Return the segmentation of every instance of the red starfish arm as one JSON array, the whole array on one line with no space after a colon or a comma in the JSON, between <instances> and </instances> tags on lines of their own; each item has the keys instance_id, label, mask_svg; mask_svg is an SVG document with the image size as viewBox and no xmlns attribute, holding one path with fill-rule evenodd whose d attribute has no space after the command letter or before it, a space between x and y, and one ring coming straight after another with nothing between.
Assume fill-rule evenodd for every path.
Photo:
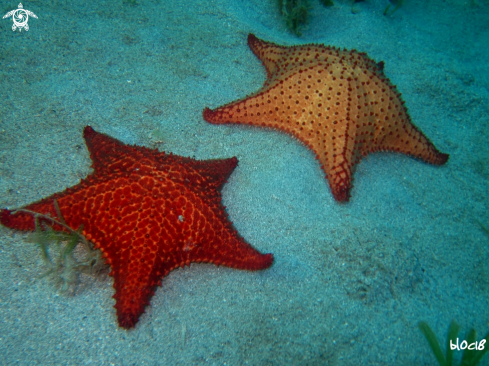
<instances>
[{"instance_id":1,"label":"red starfish arm","mask_svg":"<svg viewBox=\"0 0 489 366\"><path fill-rule=\"evenodd\" d=\"M15 214L15 210L0 209L0 223L4 226L9 228L14 229L25 231L35 231L35 223L34 216L31 214L23 212L17 212ZM48 205L42 205L41 211L50 216L54 218L56 217L53 202L51 201L52 210L50 210ZM22 209L27 209L36 212L40 213L39 211L35 211L37 207L33 205L28 206ZM50 224L52 222L47 222Z\"/></svg>"},{"instance_id":2,"label":"red starfish arm","mask_svg":"<svg viewBox=\"0 0 489 366\"><path fill-rule=\"evenodd\" d=\"M141 252L127 250L119 253L120 257L107 260L111 263L111 270L110 275L114 277L114 285L115 293L113 297L116 301L115 307L119 325L126 329L134 327L145 308L149 303L158 285L161 285L161 279L177 266L174 265L172 269L170 263L162 264L162 256L156 256L150 260Z\"/></svg>"},{"instance_id":3,"label":"red starfish arm","mask_svg":"<svg viewBox=\"0 0 489 366\"><path fill-rule=\"evenodd\" d=\"M109 136L94 131L91 127L87 126L84 131L85 140L93 162L93 167L98 175L113 174L118 172L127 173L137 172L141 174L155 175L157 172L171 174L171 179L202 188L202 192L221 188L238 164L237 158L221 159L201 161L165 153L139 146L129 146Z\"/></svg>"},{"instance_id":4,"label":"red starfish arm","mask_svg":"<svg viewBox=\"0 0 489 366\"><path fill-rule=\"evenodd\" d=\"M21 209L30 211L51 217L56 220L62 222L65 220L69 227L76 231L82 223L80 218L87 213L72 215L71 205L78 200L86 198L88 196L95 196L98 191L103 190L107 183L92 174L86 179L81 181L78 185L68 188L63 192L54 194L37 202L21 208ZM2 209L0 212L0 223L5 226L14 229L25 231L33 231L35 228L34 214L13 210ZM52 226L54 230L61 231L66 231L64 228L45 218L39 218L39 222L44 222ZM58 213L55 206L56 201L63 217L58 217Z\"/></svg>"},{"instance_id":5,"label":"red starfish arm","mask_svg":"<svg viewBox=\"0 0 489 366\"><path fill-rule=\"evenodd\" d=\"M192 160L192 170L194 168L197 173L185 178L188 180L194 178L195 183L200 184L203 192L209 191L211 187L216 190L219 190L227 180L234 170L238 163L236 156L228 159L222 159L202 161L198 161ZM202 182L197 180L201 177L205 177L206 181Z\"/></svg>"},{"instance_id":6,"label":"red starfish arm","mask_svg":"<svg viewBox=\"0 0 489 366\"><path fill-rule=\"evenodd\" d=\"M184 196L177 198L174 205L175 218L169 218L170 222L166 225L167 229L174 225L174 231L182 234L173 239L181 241L181 251L177 252L177 264L181 266L195 262L207 262L239 269L256 270L267 268L273 263L273 256L269 254L261 254L243 239L234 228L228 218L224 208L220 202L210 203L196 195L188 192Z\"/></svg>"},{"instance_id":7,"label":"red starfish arm","mask_svg":"<svg viewBox=\"0 0 489 366\"><path fill-rule=\"evenodd\" d=\"M273 262L273 254L262 254L255 249L242 238L237 233L231 226L231 224L223 223L224 224L221 230L217 230L211 229L212 232L206 233L209 241L200 244L191 240L187 240L184 247L184 251L188 251L188 256L183 253L183 263L196 262L203 262L216 264L238 269L247 270L259 270L269 268Z\"/></svg>"}]
</instances>

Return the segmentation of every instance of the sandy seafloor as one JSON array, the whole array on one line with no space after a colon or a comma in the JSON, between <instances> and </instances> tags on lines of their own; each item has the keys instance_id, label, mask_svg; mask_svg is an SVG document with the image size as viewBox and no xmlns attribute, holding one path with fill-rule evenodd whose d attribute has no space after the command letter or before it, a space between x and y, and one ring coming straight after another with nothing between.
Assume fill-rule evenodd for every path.
<instances>
[{"instance_id":1,"label":"sandy seafloor","mask_svg":"<svg viewBox=\"0 0 489 366\"><path fill-rule=\"evenodd\" d=\"M123 141L201 159L238 157L239 165L223 189L224 204L239 233L261 252L273 252L276 263L268 270L253 273L198 263L172 272L163 282L135 329L127 331L117 326L111 276L82 276L74 291L60 294L48 279L37 279L45 270L39 248L27 241L27 234L0 227L0 364L10 365L191 365L436 365L436 361L416 323L427 320L443 344L450 322L455 319L461 326L460 338L473 326L480 337L489 331L489 238L483 227L488 227L489 158L489 75L488 71L489 7L487 0L405 0L405 5L391 16L383 16L386 0L369 0L354 6L340 0L329 9L312 0L311 21L300 39L287 31L274 1L243 0L193 1L134 1L79 2L29 1L22 4L39 17L29 19L30 31L13 32L11 18L0 21L0 207L17 208L72 186L91 172L89 157L81 133L86 124ZM256 91L265 80L265 70L246 45L246 37L251 31L263 39L286 45L315 42L364 51L376 61L385 61L385 72L402 94L414 123L451 159L444 167L431 166L400 154L384 153L370 155L357 166L350 203L336 203L314 154L292 137L279 132L236 125L214 126L202 119L203 107L214 108ZM2 14L18 7L16 2L1 3ZM489 355L480 364L489 365Z\"/></svg>"}]
</instances>

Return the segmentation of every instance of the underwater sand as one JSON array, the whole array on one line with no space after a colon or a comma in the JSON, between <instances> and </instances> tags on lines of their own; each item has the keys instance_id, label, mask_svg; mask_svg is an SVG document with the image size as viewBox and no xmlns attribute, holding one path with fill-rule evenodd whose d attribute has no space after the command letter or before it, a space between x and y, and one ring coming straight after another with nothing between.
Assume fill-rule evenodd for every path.
<instances>
[{"instance_id":1,"label":"underwater sand","mask_svg":"<svg viewBox=\"0 0 489 366\"><path fill-rule=\"evenodd\" d=\"M198 263L172 272L163 282L133 330L119 329L115 313L111 277L81 275L77 286L66 293L59 292L47 278L37 278L46 271L39 248L27 240L29 235L0 227L0 365L58 365L436 365L436 360L416 324L426 320L443 343L451 320L461 324L460 338L473 326L481 337L489 331L489 236L482 226L488 227L489 131L488 1L484 0L409 0L391 16L382 15L388 0L369 0L355 5L355 14L348 2L339 0L329 9L312 0L310 25L299 38L287 31L274 1L118 1L92 2L29 1L22 4L39 17L29 19L29 31L13 32L11 18L0 21L0 207L14 209L73 186L92 171L81 131L88 124L118 140L200 159L238 157L239 165L223 188L223 202L239 233L258 250L275 254L274 266L256 273ZM365 52L376 61L385 61L385 73L401 92L415 125L450 159L446 165L438 168L399 154L381 153L368 156L356 168L351 200L346 204L337 203L312 152L288 135L275 131L236 125L214 126L202 119L203 107L215 108L260 89L265 79L265 70L246 45L246 36L251 32L265 40L287 45L315 42ZM18 6L17 2L2 2L3 15ZM488 355L480 364L489 365Z\"/></svg>"}]
</instances>

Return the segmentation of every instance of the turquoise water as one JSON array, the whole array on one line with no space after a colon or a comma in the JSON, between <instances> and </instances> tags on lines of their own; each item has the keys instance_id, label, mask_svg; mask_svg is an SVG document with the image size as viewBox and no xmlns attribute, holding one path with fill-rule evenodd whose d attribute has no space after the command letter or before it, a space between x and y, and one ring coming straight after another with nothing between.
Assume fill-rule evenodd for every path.
<instances>
[{"instance_id":1,"label":"turquoise water","mask_svg":"<svg viewBox=\"0 0 489 366\"><path fill-rule=\"evenodd\" d=\"M416 324L426 320L443 343L451 320L461 324L460 338L473 326L480 338L489 331L489 237L483 227L489 228L488 201L489 157L488 134L489 94L487 1L408 1L390 17L382 14L388 2L378 0L354 4L338 1L331 9L311 0L311 20L300 39L287 31L274 2L249 1L173 2L136 0L89 3L27 2L22 4L39 18L29 18L29 31L12 31L12 18L0 21L0 208L17 208L73 186L92 171L81 131L87 124L122 141L200 159L238 157L240 163L223 189L224 204L239 233L258 250L275 254L275 264L268 270L254 273L199 263L174 271L165 279L135 329L127 331L117 327L111 277L81 275L77 286L63 295L47 278L37 279L45 270L39 249L27 240L29 235L0 227L0 352L3 364L234 365L436 365L436 360ZM314 154L293 138L280 132L242 126L214 126L202 120L202 109L217 107L258 90L265 80L265 71L245 42L250 31L265 40L285 45L318 43L366 52L374 61L385 61L385 73L403 96L414 124L451 160L440 168L397 154L381 153L368 156L356 168L351 201L345 205L335 202ZM3 15L18 6L14 2L2 5ZM489 365L489 355L480 364Z\"/></svg>"}]
</instances>

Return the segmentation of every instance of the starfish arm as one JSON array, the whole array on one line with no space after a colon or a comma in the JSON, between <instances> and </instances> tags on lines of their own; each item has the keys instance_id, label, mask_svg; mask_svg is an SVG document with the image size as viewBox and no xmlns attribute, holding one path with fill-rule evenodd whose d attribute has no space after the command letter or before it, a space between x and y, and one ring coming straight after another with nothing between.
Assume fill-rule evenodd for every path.
<instances>
[{"instance_id":1,"label":"starfish arm","mask_svg":"<svg viewBox=\"0 0 489 366\"><path fill-rule=\"evenodd\" d=\"M85 212L75 213L72 206L82 206L77 200L84 200L88 197L95 197L98 191L105 188L107 183L102 179L91 174L87 179L81 181L78 185L68 188L63 192L54 194L48 197L24 207L22 209L30 211L51 217L61 222L65 220L70 228L76 230L83 223L82 220L83 215L89 215L89 212ZM35 222L33 214L20 211L2 209L0 212L0 223L5 226L14 229L25 231L31 231L35 230ZM64 228L56 224L52 226L52 222L46 219L40 218L40 223L45 222L54 228L54 230L62 231L66 231ZM62 217L58 217L58 213L55 204L56 200ZM89 210L90 206L84 208Z\"/></svg>"},{"instance_id":2,"label":"starfish arm","mask_svg":"<svg viewBox=\"0 0 489 366\"><path fill-rule=\"evenodd\" d=\"M177 238L181 243L181 251L175 252L176 258L173 262L180 266L189 265L193 262L202 262L225 266L238 269L257 270L268 268L273 263L273 256L269 254L261 254L243 239L237 232L230 221L220 201L211 203L189 192L185 196L179 197L173 207L176 213L181 213L174 219L169 220L175 223L175 231L182 234ZM169 256L166 262L172 262Z\"/></svg>"},{"instance_id":3,"label":"starfish arm","mask_svg":"<svg viewBox=\"0 0 489 366\"><path fill-rule=\"evenodd\" d=\"M317 157L329 183L333 195L336 200L340 202L345 202L349 201L352 182L352 170L355 162L356 163L354 154L355 150L355 143L352 130L355 130L355 124L344 121L340 121L335 127L337 133L330 134L326 134L312 144L311 147L314 151L323 152Z\"/></svg>"},{"instance_id":4,"label":"starfish arm","mask_svg":"<svg viewBox=\"0 0 489 366\"><path fill-rule=\"evenodd\" d=\"M355 132L357 136L357 144L356 149L359 153L359 157L378 151L391 151L403 153L420 159L430 164L443 165L448 159L448 154L444 154L438 151L425 135L417 129L411 121L400 95L395 88L375 66L369 65L368 72L363 73L357 68L351 72L359 84L355 91L353 100L356 105L350 105L352 110L364 110L364 115L351 115L358 127ZM382 99L375 96L383 95Z\"/></svg>"},{"instance_id":5,"label":"starfish arm","mask_svg":"<svg viewBox=\"0 0 489 366\"><path fill-rule=\"evenodd\" d=\"M248 34L248 44L250 48L257 58L262 62L266 69L268 77L269 78L281 71L281 58L285 56L288 52L287 47L280 46L273 43L264 41L259 39L253 34Z\"/></svg>"},{"instance_id":6,"label":"starfish arm","mask_svg":"<svg viewBox=\"0 0 489 366\"><path fill-rule=\"evenodd\" d=\"M35 231L35 221L33 215L25 212L16 212L14 210L0 209L0 223L4 226L13 229L25 231ZM29 206L22 209L29 209L30 211ZM45 209L44 212L49 211ZM33 212L41 213L37 211ZM54 212L54 205L53 210Z\"/></svg>"},{"instance_id":7,"label":"starfish arm","mask_svg":"<svg viewBox=\"0 0 489 366\"><path fill-rule=\"evenodd\" d=\"M403 153L420 159L428 163L436 165L443 165L448 161L449 155L438 151L428 138L412 124L408 123L402 125L399 132L391 135L383 134L377 138L379 142L375 150L380 151L391 151Z\"/></svg>"},{"instance_id":8,"label":"starfish arm","mask_svg":"<svg viewBox=\"0 0 489 366\"><path fill-rule=\"evenodd\" d=\"M138 146L128 146L113 138L95 131L88 125L83 132L93 163L94 170L100 175L119 172L126 174L136 171L141 174L158 175L161 179L170 178L175 181L184 182L192 185L203 192L221 188L236 167L238 162L236 158L220 159L201 161L166 153Z\"/></svg>"},{"instance_id":9,"label":"starfish arm","mask_svg":"<svg viewBox=\"0 0 489 366\"><path fill-rule=\"evenodd\" d=\"M271 266L273 262L273 254L261 254L241 237L237 233L227 220L222 222L222 228L212 229L204 234L208 239L204 242L199 242L198 239L191 238L185 242L184 250L183 263L197 262L207 263L211 263L237 269L248 270L260 270L265 269Z\"/></svg>"},{"instance_id":10,"label":"starfish arm","mask_svg":"<svg viewBox=\"0 0 489 366\"><path fill-rule=\"evenodd\" d=\"M146 159L145 152L150 150L143 147L128 146L117 140L104 134L96 132L91 126L86 126L83 133L87 147L89 151L92 162L92 166L97 173L101 174L105 174L117 172L129 172L134 171L140 168L141 164Z\"/></svg>"},{"instance_id":11,"label":"starfish arm","mask_svg":"<svg viewBox=\"0 0 489 366\"><path fill-rule=\"evenodd\" d=\"M213 110L205 108L203 112L203 118L208 122L214 124L227 124L225 123L254 125L264 127L279 127L283 128L290 124L295 123L284 114L281 108L281 100L273 96L274 86L266 85L259 92ZM291 106L292 110L299 111L299 106ZM286 121L282 120L286 117Z\"/></svg>"},{"instance_id":12,"label":"starfish arm","mask_svg":"<svg viewBox=\"0 0 489 366\"><path fill-rule=\"evenodd\" d=\"M186 176L186 179L196 186L201 186L202 192L207 192L212 189L216 190L220 190L234 170L238 163L237 157L232 158L202 161L197 161L193 160L189 166L195 170L195 174Z\"/></svg>"},{"instance_id":13,"label":"starfish arm","mask_svg":"<svg viewBox=\"0 0 489 366\"><path fill-rule=\"evenodd\" d=\"M115 307L119 325L124 328L128 329L135 326L138 321L140 316L145 312L145 307L150 304L150 300L161 283L161 279L167 275L175 266L171 267L171 263L162 263L162 257L149 255L141 251L131 251L128 249L108 254L111 265L111 271L109 274L114 277L114 285L115 293L113 296L116 302Z\"/></svg>"}]
</instances>

